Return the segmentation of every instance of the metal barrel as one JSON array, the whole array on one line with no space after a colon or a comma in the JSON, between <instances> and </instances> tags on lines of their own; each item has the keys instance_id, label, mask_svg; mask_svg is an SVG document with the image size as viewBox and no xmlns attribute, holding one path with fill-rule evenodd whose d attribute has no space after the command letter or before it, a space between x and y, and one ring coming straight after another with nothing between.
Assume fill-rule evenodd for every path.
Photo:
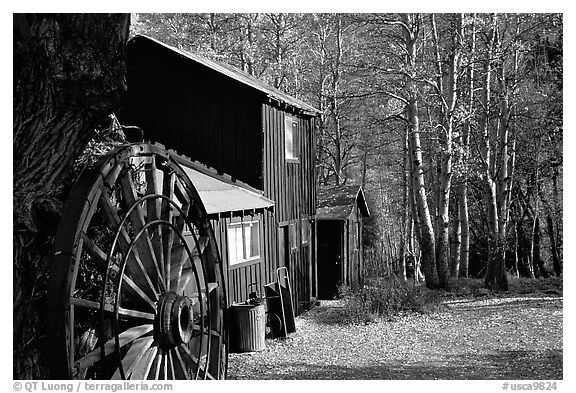
<instances>
[{"instance_id":1,"label":"metal barrel","mask_svg":"<svg viewBox=\"0 0 576 393\"><path fill-rule=\"evenodd\" d=\"M235 304L230 307L230 337L231 351L236 352L244 352L261 351L265 349L265 327L266 323L265 314L265 304L255 305Z\"/></svg>"}]
</instances>

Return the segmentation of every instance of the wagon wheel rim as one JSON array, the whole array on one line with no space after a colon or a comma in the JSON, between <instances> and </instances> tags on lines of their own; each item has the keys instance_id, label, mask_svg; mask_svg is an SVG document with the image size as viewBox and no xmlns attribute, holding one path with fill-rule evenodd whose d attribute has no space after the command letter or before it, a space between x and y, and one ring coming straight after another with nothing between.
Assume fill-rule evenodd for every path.
<instances>
[{"instance_id":1,"label":"wagon wheel rim","mask_svg":"<svg viewBox=\"0 0 576 393\"><path fill-rule=\"evenodd\" d=\"M53 264L53 270L68 269L69 274L65 274L67 291L52 290L51 304L57 311L63 308L66 322L64 328L53 322L49 324L66 347L67 367L52 365L56 375L77 378L93 377L119 379L220 379L226 376L228 354L225 325L226 300L223 274L214 236L199 196L185 173L165 150L153 145L139 144L122 147L107 155L94 169L99 175L89 174L80 179L72 194L85 194L85 203L75 209L83 211L73 221L76 229L68 263ZM83 297L81 292L83 282L77 278L94 268L95 261L105 269L96 273L99 290L91 292L88 298ZM65 249L71 240L56 236L54 249ZM88 346L82 339L87 330L95 337ZM105 241L98 238L96 229L106 232ZM77 316L88 312L87 322ZM110 227L96 227L103 222Z\"/></svg>"}]
</instances>

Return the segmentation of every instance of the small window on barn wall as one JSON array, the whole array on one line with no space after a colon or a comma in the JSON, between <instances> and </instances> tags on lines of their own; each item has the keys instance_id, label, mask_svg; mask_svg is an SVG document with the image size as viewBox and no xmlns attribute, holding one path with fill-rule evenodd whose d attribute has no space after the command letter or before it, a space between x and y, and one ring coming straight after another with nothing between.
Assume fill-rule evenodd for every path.
<instances>
[{"instance_id":1,"label":"small window on barn wall","mask_svg":"<svg viewBox=\"0 0 576 393\"><path fill-rule=\"evenodd\" d=\"M250 221L248 222L233 223L228 225L228 248L230 265L236 264L260 258L260 241L258 221Z\"/></svg>"},{"instance_id":2,"label":"small window on barn wall","mask_svg":"<svg viewBox=\"0 0 576 393\"><path fill-rule=\"evenodd\" d=\"M287 161L298 161L298 126L297 119L291 116L285 115L285 152Z\"/></svg>"}]
</instances>

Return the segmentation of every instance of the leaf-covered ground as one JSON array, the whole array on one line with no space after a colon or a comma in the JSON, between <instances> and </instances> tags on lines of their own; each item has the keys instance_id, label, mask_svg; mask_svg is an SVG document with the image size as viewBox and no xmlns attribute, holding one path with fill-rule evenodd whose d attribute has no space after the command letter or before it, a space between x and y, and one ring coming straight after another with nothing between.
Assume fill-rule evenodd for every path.
<instances>
[{"instance_id":1,"label":"leaf-covered ground","mask_svg":"<svg viewBox=\"0 0 576 393\"><path fill-rule=\"evenodd\" d=\"M505 296L484 296L448 294L434 311L425 314L406 313L389 320L382 320L366 325L342 325L338 314L342 311L340 301L322 301L321 305L296 318L297 331L286 340L266 340L267 348L261 352L230 354L228 379L516 379L563 379L562 344L562 313L563 299L561 290L545 293L537 289Z\"/></svg>"}]
</instances>

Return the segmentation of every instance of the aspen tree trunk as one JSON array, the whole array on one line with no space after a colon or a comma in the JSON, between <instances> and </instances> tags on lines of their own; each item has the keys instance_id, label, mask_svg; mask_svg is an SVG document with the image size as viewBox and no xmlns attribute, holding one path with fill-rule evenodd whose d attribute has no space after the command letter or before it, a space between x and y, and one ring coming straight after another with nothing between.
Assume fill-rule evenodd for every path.
<instances>
[{"instance_id":1,"label":"aspen tree trunk","mask_svg":"<svg viewBox=\"0 0 576 393\"><path fill-rule=\"evenodd\" d=\"M483 141L481 150L483 169L483 179L488 208L488 259L485 277L485 286L490 289L500 289L507 290L508 285L504 267L503 250L504 245L500 243L501 236L499 227L500 221L498 215L499 210L498 203L497 184L493 176L496 160L492 151L491 142L493 135L489 122L491 95L492 57L498 44L498 34L496 22L496 17L492 16L492 26L489 36L488 48L485 63L485 75L482 100L482 111L480 121L480 129L483 135Z\"/></svg>"},{"instance_id":2,"label":"aspen tree trunk","mask_svg":"<svg viewBox=\"0 0 576 393\"><path fill-rule=\"evenodd\" d=\"M459 277L460 267L460 260L461 238L461 227L460 210L455 208L455 215L453 225L452 247L451 258L451 276L455 278Z\"/></svg>"},{"instance_id":3,"label":"aspen tree trunk","mask_svg":"<svg viewBox=\"0 0 576 393\"><path fill-rule=\"evenodd\" d=\"M334 127L334 142L335 146L334 161L334 168L336 185L341 185L343 175L342 173L341 126L338 99L338 94L340 87L340 68L342 56L342 21L340 16L337 16L336 31L336 55L334 61L332 73L332 85L331 108Z\"/></svg>"},{"instance_id":4,"label":"aspen tree trunk","mask_svg":"<svg viewBox=\"0 0 576 393\"><path fill-rule=\"evenodd\" d=\"M513 220L512 222L514 238L514 257L513 274L515 278L519 278L519 267L518 269L519 263L519 245L518 236L517 225Z\"/></svg>"},{"instance_id":5,"label":"aspen tree trunk","mask_svg":"<svg viewBox=\"0 0 576 393\"><path fill-rule=\"evenodd\" d=\"M473 19L471 27L471 48L469 65L468 110L468 116L463 127L462 138L462 146L463 174L458 196L461 227L461 234L459 276L468 278L469 254L470 233L469 226L469 217L467 191L468 191L468 173L470 151L471 119L474 107L474 88L475 66L476 32L476 27L475 22L476 14L473 14Z\"/></svg>"},{"instance_id":6,"label":"aspen tree trunk","mask_svg":"<svg viewBox=\"0 0 576 393\"><path fill-rule=\"evenodd\" d=\"M435 240L431 217L429 211L424 180L424 173L420 140L417 87L413 77L416 67L416 47L417 31L419 23L419 15L411 16L402 13L402 21L405 26L403 30L406 48L408 72L406 78L406 88L408 95L407 115L410 139L412 168L412 174L415 198L421 235L420 242L420 248L422 255L422 268L428 288L436 288L440 286L436 265L435 250ZM414 26L411 19L416 21Z\"/></svg>"},{"instance_id":7,"label":"aspen tree trunk","mask_svg":"<svg viewBox=\"0 0 576 393\"><path fill-rule=\"evenodd\" d=\"M453 115L457 99L458 76L463 33L462 14L455 15L455 29L452 33L452 50L448 66L448 84L444 86L442 78L443 72L439 46L439 42L434 13L430 16L435 47L437 79L436 84L441 103L442 126L439 130L440 154L440 174L438 196L438 215L436 253L436 260L440 285L444 287L448 284L449 272L449 206L452 177L452 139L454 123Z\"/></svg>"},{"instance_id":8,"label":"aspen tree trunk","mask_svg":"<svg viewBox=\"0 0 576 393\"><path fill-rule=\"evenodd\" d=\"M417 263L417 255L414 242L415 237L418 244L421 242L421 234L418 213L415 200L415 184L413 180L412 174L414 170L411 155L411 148L409 136L409 126L406 129L406 143L408 148L408 152L407 156L409 173L408 172L407 180L409 196L410 210L411 213L410 218L408 235L409 237L409 248L410 254L413 260L414 276L414 284L420 283L420 278L419 263Z\"/></svg>"},{"instance_id":9,"label":"aspen tree trunk","mask_svg":"<svg viewBox=\"0 0 576 393\"><path fill-rule=\"evenodd\" d=\"M406 137L404 141L403 158L403 184L404 188L403 197L403 203L402 226L401 232L400 257L399 276L405 281L407 280L406 271L406 258L408 242L408 238L410 235L408 232L410 216L410 206L409 202L410 194L409 184L410 180L409 163L409 149L408 140Z\"/></svg>"},{"instance_id":10,"label":"aspen tree trunk","mask_svg":"<svg viewBox=\"0 0 576 393\"><path fill-rule=\"evenodd\" d=\"M553 263L554 272L557 277L561 276L562 272L562 266L560 262L559 254L556 239L553 220L551 214L547 214L547 231L549 236Z\"/></svg>"},{"instance_id":11,"label":"aspen tree trunk","mask_svg":"<svg viewBox=\"0 0 576 393\"><path fill-rule=\"evenodd\" d=\"M79 156L88 141L96 135L95 129L116 108L125 89L125 49L128 36L129 14L14 14L13 57L14 70L13 111L13 237L14 246L13 263L13 374L15 379L48 379L45 349L45 308L48 267L52 241L72 178L74 160Z\"/></svg>"}]
</instances>

